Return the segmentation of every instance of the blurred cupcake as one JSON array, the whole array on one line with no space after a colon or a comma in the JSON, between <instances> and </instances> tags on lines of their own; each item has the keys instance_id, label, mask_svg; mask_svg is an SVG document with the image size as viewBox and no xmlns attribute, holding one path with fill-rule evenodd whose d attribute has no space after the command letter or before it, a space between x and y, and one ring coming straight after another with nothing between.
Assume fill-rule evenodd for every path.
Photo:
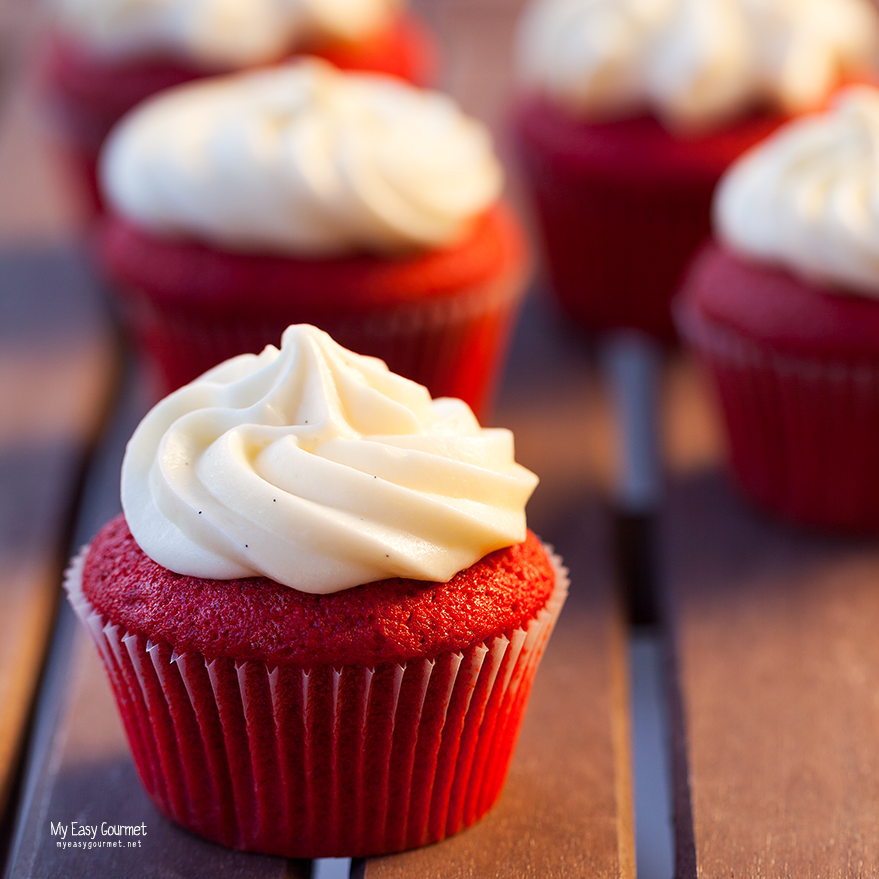
<instances>
[{"instance_id":1,"label":"blurred cupcake","mask_svg":"<svg viewBox=\"0 0 879 879\"><path fill-rule=\"evenodd\" d=\"M736 163L721 182L714 207L717 242L700 254L688 278L678 309L681 332L700 354L716 383L728 430L732 467L743 489L763 505L800 522L879 533L879 256L879 90L860 85L842 91L827 112L791 122Z\"/></svg>"},{"instance_id":2,"label":"blurred cupcake","mask_svg":"<svg viewBox=\"0 0 879 879\"><path fill-rule=\"evenodd\" d=\"M55 0L55 24L40 57L40 73L44 89L57 113L61 136L88 188L97 210L101 203L94 172L100 147L113 125L131 108L156 92L201 77L274 64L298 53L320 55L342 68L388 73L422 85L432 78L437 56L433 38L411 15L401 10L401 0L120 0Z\"/></svg>"},{"instance_id":3,"label":"blurred cupcake","mask_svg":"<svg viewBox=\"0 0 879 879\"><path fill-rule=\"evenodd\" d=\"M526 179L533 193L551 286L571 319L590 330L633 326L660 337L673 336L669 303L688 258L709 232L710 194L730 161L774 129L787 116L819 107L843 80L873 75L879 55L879 16L868 0L662 0L534 0L524 15L518 35L519 96L514 121Z\"/></svg>"},{"instance_id":4,"label":"blurred cupcake","mask_svg":"<svg viewBox=\"0 0 879 879\"><path fill-rule=\"evenodd\" d=\"M516 220L499 200L503 174L484 126L464 116L450 99L385 76L343 73L311 58L270 69L201 81L158 96L128 116L109 140L102 167L109 212L102 228L100 258L121 299L131 331L159 370L166 393L231 355L262 349L292 321L319 325L346 347L385 359L392 370L427 386L435 396L459 396L481 413L490 401L523 291L526 263L524 239Z\"/></svg>"},{"instance_id":5,"label":"blurred cupcake","mask_svg":"<svg viewBox=\"0 0 879 879\"><path fill-rule=\"evenodd\" d=\"M510 431L481 428L463 401L431 399L425 388L390 373L380 361L347 352L314 327L292 326L284 334L281 348L233 358L162 401L146 416L128 445L122 471L123 514L105 526L68 574L68 596L103 658L143 784L161 812L192 831L234 848L288 857L367 856L435 842L479 820L501 791L539 660L566 595L567 579L559 564L526 528L524 507L538 479L514 461Z\"/></svg>"}]
</instances>

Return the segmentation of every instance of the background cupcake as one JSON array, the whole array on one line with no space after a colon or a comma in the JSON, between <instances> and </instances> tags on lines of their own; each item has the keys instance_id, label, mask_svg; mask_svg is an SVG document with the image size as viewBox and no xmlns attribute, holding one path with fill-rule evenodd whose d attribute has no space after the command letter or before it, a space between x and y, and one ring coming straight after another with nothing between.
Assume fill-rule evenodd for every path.
<instances>
[{"instance_id":1,"label":"background cupcake","mask_svg":"<svg viewBox=\"0 0 879 879\"><path fill-rule=\"evenodd\" d=\"M132 107L156 92L196 78L277 63L293 54L318 54L342 68L386 72L423 85L431 79L436 61L436 47L430 34L395 0L297 0L279 3L268 0L55 0L55 23L40 59L41 79L58 117L63 140L85 182L96 209L101 205L94 172L100 147L113 125Z\"/></svg>"},{"instance_id":2,"label":"background cupcake","mask_svg":"<svg viewBox=\"0 0 879 879\"><path fill-rule=\"evenodd\" d=\"M193 83L153 99L126 119L110 139L102 166L109 209L102 231L100 258L123 303L126 323L161 374L165 392L179 386L230 355L259 350L293 321L310 322L330 332L343 345L385 359L393 370L428 386L433 394L462 397L478 412L489 403L521 297L525 275L525 246L517 222L499 200L503 177L485 128L459 111L450 98L377 75L343 73L311 58L268 70Z\"/></svg>"},{"instance_id":3,"label":"background cupcake","mask_svg":"<svg viewBox=\"0 0 879 879\"><path fill-rule=\"evenodd\" d=\"M383 363L348 352L313 327L290 327L281 346L229 361L164 400L146 416L129 443L122 474L122 515L103 529L67 580L71 601L103 656L143 784L160 810L189 829L229 846L291 857L370 855L437 841L480 818L500 793L539 659L566 594L566 578L525 525L524 506L538 480L514 461L510 431L481 429L467 406L458 400L431 400L424 388L388 372Z\"/></svg>"},{"instance_id":4,"label":"background cupcake","mask_svg":"<svg viewBox=\"0 0 879 879\"><path fill-rule=\"evenodd\" d=\"M520 26L518 46L519 99L513 113L525 175L533 193L551 285L569 316L590 330L632 326L664 338L673 334L668 304L686 261L709 231L709 208L713 187L732 159L769 133L786 116L818 107L842 80L874 74L879 53L879 17L868 0L672 0L661 4L630 0L536 0L527 9Z\"/></svg>"},{"instance_id":5,"label":"background cupcake","mask_svg":"<svg viewBox=\"0 0 879 879\"><path fill-rule=\"evenodd\" d=\"M699 256L686 283L679 309L681 331L701 355L717 386L727 425L732 466L743 490L767 507L803 522L864 531L879 532L879 466L875 453L879 440L879 121L879 90L861 85L842 91L827 112L791 122L736 163L724 178L717 194L715 226L718 241Z\"/></svg>"}]
</instances>

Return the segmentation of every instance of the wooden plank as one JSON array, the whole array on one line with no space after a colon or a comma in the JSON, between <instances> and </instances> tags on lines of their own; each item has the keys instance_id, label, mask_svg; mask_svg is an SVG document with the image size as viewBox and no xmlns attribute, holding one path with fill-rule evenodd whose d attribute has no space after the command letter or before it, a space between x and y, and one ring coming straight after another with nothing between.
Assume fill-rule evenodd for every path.
<instances>
[{"instance_id":1,"label":"wooden plank","mask_svg":"<svg viewBox=\"0 0 879 879\"><path fill-rule=\"evenodd\" d=\"M87 195L58 138L56 122L37 81L36 53L52 15L50 5L22 0L0 0L0 246L65 246L74 236L83 232L89 215Z\"/></svg>"},{"instance_id":2,"label":"wooden plank","mask_svg":"<svg viewBox=\"0 0 879 879\"><path fill-rule=\"evenodd\" d=\"M67 549L69 518L84 456L102 418L113 381L115 346L98 298L81 258L71 252L0 253L0 481L3 487L0 502L0 688L0 812L4 812L18 761L59 594L59 576Z\"/></svg>"},{"instance_id":3,"label":"wooden plank","mask_svg":"<svg viewBox=\"0 0 879 879\"><path fill-rule=\"evenodd\" d=\"M724 439L716 403L703 374L692 358L680 351L668 352L664 360L660 384L660 398L659 435L664 467L668 474L673 477L721 466L724 459Z\"/></svg>"},{"instance_id":4,"label":"wooden plank","mask_svg":"<svg viewBox=\"0 0 879 879\"><path fill-rule=\"evenodd\" d=\"M4 247L33 245L39 247L62 246L83 229L87 214L85 197L81 190L82 185L67 162L60 144L54 138L51 119L27 75L28 71L12 69L3 73L8 91L0 106L0 242ZM16 37L10 36L7 42L12 42Z\"/></svg>"},{"instance_id":5,"label":"wooden plank","mask_svg":"<svg viewBox=\"0 0 879 879\"><path fill-rule=\"evenodd\" d=\"M43 6L18 0L1 0L0 11L0 323L0 561L0 698L5 709L0 714L0 817L5 814L55 610L72 497L78 484L80 464L104 410L113 379L115 347L98 294L80 254L70 249L45 250L49 242L67 242L77 222L77 209L69 205L59 182L59 163L41 131L27 69L34 37L42 20Z\"/></svg>"},{"instance_id":6,"label":"wooden plank","mask_svg":"<svg viewBox=\"0 0 879 879\"><path fill-rule=\"evenodd\" d=\"M874 876L879 870L879 654L875 646L879 616L879 543L831 537L779 523L746 505L716 471L678 480L671 491L661 524L668 632L676 667L674 710L679 877Z\"/></svg>"}]
</instances>

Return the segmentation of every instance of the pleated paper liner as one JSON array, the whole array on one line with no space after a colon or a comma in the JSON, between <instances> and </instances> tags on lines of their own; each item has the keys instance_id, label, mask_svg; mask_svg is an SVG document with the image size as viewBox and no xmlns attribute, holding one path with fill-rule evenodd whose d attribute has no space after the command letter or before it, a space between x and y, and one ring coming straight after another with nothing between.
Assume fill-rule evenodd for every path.
<instances>
[{"instance_id":1,"label":"pleated paper liner","mask_svg":"<svg viewBox=\"0 0 879 879\"><path fill-rule=\"evenodd\" d=\"M160 812L187 829L232 848L297 858L366 856L397 851L440 840L478 821L498 798L508 770L536 670L568 591L567 573L555 555L556 586L546 605L528 625L459 652L372 667L319 665L311 668L176 653L171 646L128 632L94 609L80 588L86 549L72 563L65 582L70 602L97 647L110 680L142 783Z\"/></svg>"},{"instance_id":2,"label":"pleated paper liner","mask_svg":"<svg viewBox=\"0 0 879 879\"><path fill-rule=\"evenodd\" d=\"M879 532L879 366L869 362L850 363L784 355L709 321L690 305L677 308L678 331L696 350L717 388L727 431L731 467L742 489L760 504L790 519L806 524L865 533Z\"/></svg>"}]
</instances>

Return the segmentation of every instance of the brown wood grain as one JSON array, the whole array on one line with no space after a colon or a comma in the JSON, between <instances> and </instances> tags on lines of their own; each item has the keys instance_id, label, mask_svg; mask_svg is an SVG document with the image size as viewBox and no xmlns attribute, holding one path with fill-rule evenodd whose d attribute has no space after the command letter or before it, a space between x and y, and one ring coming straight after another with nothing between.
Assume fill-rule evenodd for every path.
<instances>
[{"instance_id":1,"label":"brown wood grain","mask_svg":"<svg viewBox=\"0 0 879 879\"><path fill-rule=\"evenodd\" d=\"M115 346L82 263L73 252L0 253L0 523L0 717L0 814L5 810L10 785L16 773L26 727L46 649L59 592L59 576L67 550L68 523L85 451L93 440L113 382Z\"/></svg>"},{"instance_id":2,"label":"brown wood grain","mask_svg":"<svg viewBox=\"0 0 879 879\"><path fill-rule=\"evenodd\" d=\"M677 667L675 734L677 751L678 873L679 877L861 877L879 873L879 574L879 543L830 537L775 521L743 503L716 472L685 478L672 487L661 527L670 638Z\"/></svg>"}]
</instances>

